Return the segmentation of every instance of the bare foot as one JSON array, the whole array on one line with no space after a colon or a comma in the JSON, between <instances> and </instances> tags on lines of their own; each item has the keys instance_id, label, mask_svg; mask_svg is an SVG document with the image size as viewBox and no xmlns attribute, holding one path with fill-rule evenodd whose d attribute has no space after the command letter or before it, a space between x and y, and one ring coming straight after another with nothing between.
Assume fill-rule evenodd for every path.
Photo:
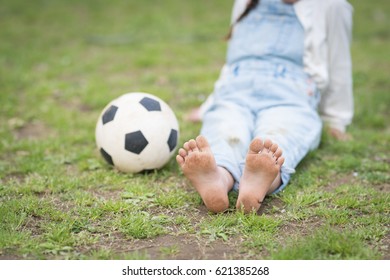
<instances>
[{"instance_id":1,"label":"bare foot","mask_svg":"<svg viewBox=\"0 0 390 280\"><path fill-rule=\"evenodd\" d=\"M218 213L227 210L229 206L228 193L231 189L233 185L233 178L227 170L216 165L215 159L206 138L202 136L198 136L195 140L191 140L183 144L183 148L179 149L179 153L176 158L176 159L184 174L199 193L208 209L214 213Z\"/></svg>"},{"instance_id":2,"label":"bare foot","mask_svg":"<svg viewBox=\"0 0 390 280\"><path fill-rule=\"evenodd\" d=\"M281 166L284 162L284 158L282 156L282 151L275 142L273 144L271 140L265 140L264 144L261 138L256 138L251 143L246 159L246 163L242 177L240 181L239 192L236 208L247 213L258 210L264 198L267 194L271 193L281 184L280 173Z\"/></svg>"}]
</instances>

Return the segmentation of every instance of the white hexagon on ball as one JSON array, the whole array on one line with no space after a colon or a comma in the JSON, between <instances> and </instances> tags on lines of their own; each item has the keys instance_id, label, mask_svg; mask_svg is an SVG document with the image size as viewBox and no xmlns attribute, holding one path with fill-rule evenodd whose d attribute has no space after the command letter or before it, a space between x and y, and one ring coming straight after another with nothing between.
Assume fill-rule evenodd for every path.
<instances>
[{"instance_id":1,"label":"white hexagon on ball","mask_svg":"<svg viewBox=\"0 0 390 280\"><path fill-rule=\"evenodd\" d=\"M177 147L179 134L179 127L177 119L174 113L168 105L162 100L151 94L138 92L136 93L127 93L110 102L103 110L98 119L95 133L97 146L101 154L106 161L120 171L135 173L145 170L161 169L168 162L174 153Z\"/></svg>"}]
</instances>

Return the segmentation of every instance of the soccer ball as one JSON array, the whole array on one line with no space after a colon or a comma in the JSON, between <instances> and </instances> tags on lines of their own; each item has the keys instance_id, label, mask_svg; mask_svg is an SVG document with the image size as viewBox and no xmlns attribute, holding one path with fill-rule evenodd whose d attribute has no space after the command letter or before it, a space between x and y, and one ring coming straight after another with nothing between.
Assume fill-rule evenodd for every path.
<instances>
[{"instance_id":1,"label":"soccer ball","mask_svg":"<svg viewBox=\"0 0 390 280\"><path fill-rule=\"evenodd\" d=\"M135 173L145 170L150 170L162 168L169 160L175 151L178 143L179 131L178 122L173 111L163 100L151 94L150 93L127 93L110 102L104 109L99 117L96 127L96 144L101 154L106 161L120 171L126 172Z\"/></svg>"}]
</instances>

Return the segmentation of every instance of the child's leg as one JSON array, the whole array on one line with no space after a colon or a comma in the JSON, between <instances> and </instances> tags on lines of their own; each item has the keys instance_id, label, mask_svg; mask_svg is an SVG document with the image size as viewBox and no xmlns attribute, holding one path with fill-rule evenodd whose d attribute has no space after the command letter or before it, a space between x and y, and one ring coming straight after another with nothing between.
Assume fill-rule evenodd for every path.
<instances>
[{"instance_id":1,"label":"child's leg","mask_svg":"<svg viewBox=\"0 0 390 280\"><path fill-rule=\"evenodd\" d=\"M244 99L243 92L238 92L238 100L233 99L225 100L217 100L214 106L211 107L205 114L203 118L203 123L201 131L201 135L205 136L209 143L212 151L216 159L217 165L224 167L232 173L232 175L237 182L240 179L243 167L240 165L245 159L249 144L253 137L253 133L255 121L255 117L252 113L249 108L244 105L240 104L240 98Z\"/></svg>"},{"instance_id":2,"label":"child's leg","mask_svg":"<svg viewBox=\"0 0 390 280\"><path fill-rule=\"evenodd\" d=\"M281 170L281 184L276 188L275 192L281 191L286 185L299 162L312 150L318 147L320 141L322 128L322 122L317 112L313 109L308 107L290 106L277 106L259 112L256 124L255 136L265 139L269 139L278 144L282 151L285 161Z\"/></svg>"},{"instance_id":3,"label":"child's leg","mask_svg":"<svg viewBox=\"0 0 390 280\"><path fill-rule=\"evenodd\" d=\"M199 193L203 200L207 208L211 211L216 213L225 211L229 207L228 192L233 188L233 178L226 169L217 165L214 156L206 139L202 136L198 136L195 140L191 140L185 143L183 148L179 149L179 154L176 158L184 174Z\"/></svg>"},{"instance_id":4,"label":"child's leg","mask_svg":"<svg viewBox=\"0 0 390 280\"><path fill-rule=\"evenodd\" d=\"M238 186L238 181L241 177L242 169L239 163L244 160L251 138L251 131L253 128L254 120L249 110L233 102L224 100L218 102L205 114L201 134L196 140L191 140L185 143L182 149L179 150L179 154L177 160L184 174L190 181L201 196L208 209L214 212L220 212L228 209L228 192L232 189L233 185Z\"/></svg>"},{"instance_id":5,"label":"child's leg","mask_svg":"<svg viewBox=\"0 0 390 280\"><path fill-rule=\"evenodd\" d=\"M298 164L307 154L311 150L317 147L319 143L322 129L322 124L317 112L309 107L289 106L276 106L260 111L256 121L255 136L264 139L269 139L262 143L259 138L252 141L246 160L243 176L240 181L238 202L236 206L246 212L255 211L259 209L261 202L267 194L278 192L284 188L290 179L291 175ZM283 158L281 156L283 150Z\"/></svg>"}]
</instances>

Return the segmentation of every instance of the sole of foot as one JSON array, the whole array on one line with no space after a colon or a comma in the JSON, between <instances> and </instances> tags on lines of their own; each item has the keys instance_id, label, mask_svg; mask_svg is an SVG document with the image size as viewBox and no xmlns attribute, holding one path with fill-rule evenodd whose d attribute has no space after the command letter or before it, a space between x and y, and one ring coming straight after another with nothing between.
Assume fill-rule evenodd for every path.
<instances>
[{"instance_id":1,"label":"sole of foot","mask_svg":"<svg viewBox=\"0 0 390 280\"><path fill-rule=\"evenodd\" d=\"M217 166L215 159L209 144L204 136L198 136L195 140L192 139L185 143L178 153L176 160L185 176L200 195L207 208L212 212L217 213L223 212L227 210L229 206L228 193L233 185L233 179L228 171L221 167Z\"/></svg>"},{"instance_id":2,"label":"sole of foot","mask_svg":"<svg viewBox=\"0 0 390 280\"><path fill-rule=\"evenodd\" d=\"M237 209L246 213L256 212L258 211L265 196L273 191L281 184L280 175L281 166L284 162L284 158L282 156L282 151L277 144L268 139L263 142L261 138L256 138L251 142L248 153L246 157L246 162L242 178L240 179L239 193L236 205Z\"/></svg>"}]
</instances>

